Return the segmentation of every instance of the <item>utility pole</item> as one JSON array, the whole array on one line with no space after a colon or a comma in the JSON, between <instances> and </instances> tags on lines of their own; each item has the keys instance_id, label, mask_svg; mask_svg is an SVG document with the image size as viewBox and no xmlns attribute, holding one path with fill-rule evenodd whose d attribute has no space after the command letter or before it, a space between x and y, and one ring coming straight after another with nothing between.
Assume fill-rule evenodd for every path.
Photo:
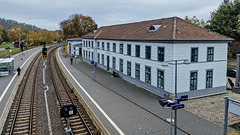
<instances>
[{"instance_id":1,"label":"utility pole","mask_svg":"<svg viewBox=\"0 0 240 135\"><path fill-rule=\"evenodd\" d=\"M96 66L95 62L96 60L95 59L97 51L98 46L96 44L96 39L98 35L103 31L101 30L94 38L94 53L92 54L94 54L93 58L94 56L93 62L94 60L93 64L94 68L94 81L95 79L95 66Z\"/></svg>"}]
</instances>

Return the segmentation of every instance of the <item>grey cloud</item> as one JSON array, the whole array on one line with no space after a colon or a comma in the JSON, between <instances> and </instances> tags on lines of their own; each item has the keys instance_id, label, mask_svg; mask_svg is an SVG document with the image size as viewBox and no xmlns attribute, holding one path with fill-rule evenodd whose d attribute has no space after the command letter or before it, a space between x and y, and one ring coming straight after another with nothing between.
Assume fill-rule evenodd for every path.
<instances>
[{"instance_id":1,"label":"grey cloud","mask_svg":"<svg viewBox=\"0 0 240 135\"><path fill-rule=\"evenodd\" d=\"M59 29L59 25L60 21L68 18L68 16L76 13L82 13L80 14L91 16L96 22L100 26L112 25L117 24L127 23L139 21L148 20L173 16L178 16L183 18L187 15L191 17L191 16L195 15L200 19L208 20L210 15L210 12L215 10L222 1L218 0L204 0L200 1L194 0L148 0L149 1L141 0L87 0L83 1L77 0L17 0L7 0L1 2L0 9L0 17L15 20L20 22L29 23L45 29L54 30Z\"/></svg>"}]
</instances>

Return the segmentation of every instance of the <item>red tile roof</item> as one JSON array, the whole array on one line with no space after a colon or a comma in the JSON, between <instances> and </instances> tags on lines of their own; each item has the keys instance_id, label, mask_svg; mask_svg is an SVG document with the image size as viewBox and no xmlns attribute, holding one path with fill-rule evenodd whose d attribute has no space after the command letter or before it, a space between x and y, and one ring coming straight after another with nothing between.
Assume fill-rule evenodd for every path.
<instances>
[{"instance_id":1,"label":"red tile roof","mask_svg":"<svg viewBox=\"0 0 240 135\"><path fill-rule=\"evenodd\" d=\"M180 18L176 17L172 17L170 18L166 18L154 20L125 24L108 26L101 27L94 33L90 33L88 34L83 36L82 38L88 39L92 39L96 36L96 39L101 39L122 40L145 40L160 41L187 40L206 40L219 41L217 40L224 41L229 41L233 40L233 39L208 30L195 25L188 22ZM153 25L162 25L155 31L149 31L149 28Z\"/></svg>"}]
</instances>

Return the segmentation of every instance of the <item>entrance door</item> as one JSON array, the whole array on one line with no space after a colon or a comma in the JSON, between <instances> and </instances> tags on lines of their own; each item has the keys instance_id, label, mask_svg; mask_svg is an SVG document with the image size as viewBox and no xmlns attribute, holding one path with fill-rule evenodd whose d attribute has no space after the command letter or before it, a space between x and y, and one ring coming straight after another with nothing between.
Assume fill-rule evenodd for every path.
<instances>
[{"instance_id":1,"label":"entrance door","mask_svg":"<svg viewBox=\"0 0 240 135\"><path fill-rule=\"evenodd\" d=\"M107 56L107 70L109 70L109 56Z\"/></svg>"},{"instance_id":2,"label":"entrance door","mask_svg":"<svg viewBox=\"0 0 240 135\"><path fill-rule=\"evenodd\" d=\"M81 58L82 56L82 48L79 48L79 54Z\"/></svg>"}]
</instances>

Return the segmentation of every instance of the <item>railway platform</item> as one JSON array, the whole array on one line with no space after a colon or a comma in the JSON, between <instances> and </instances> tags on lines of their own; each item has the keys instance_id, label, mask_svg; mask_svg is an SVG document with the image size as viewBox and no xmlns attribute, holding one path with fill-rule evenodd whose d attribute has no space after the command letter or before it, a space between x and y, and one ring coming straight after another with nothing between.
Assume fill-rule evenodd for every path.
<instances>
[{"instance_id":1,"label":"railway platform","mask_svg":"<svg viewBox=\"0 0 240 135\"><path fill-rule=\"evenodd\" d=\"M78 59L73 59L73 64L71 66L70 57L61 53L60 48L56 55L59 63L66 75L73 85L74 87L83 98L83 99L88 105L110 134L116 135L120 134L133 135L169 135L171 127L170 123L166 119L171 117L171 109L164 109L159 105L158 98L152 94L143 89L136 86L126 81L119 77L112 77L111 73L97 67L96 66L95 73L95 79L94 81L93 67L91 64ZM191 113L181 108L178 112L178 135L190 134L197 135L216 135L223 134L223 128L218 126Z\"/></svg>"},{"instance_id":2,"label":"railway platform","mask_svg":"<svg viewBox=\"0 0 240 135\"><path fill-rule=\"evenodd\" d=\"M17 89L19 85L28 66L37 53L41 51L41 47L37 47L17 54L12 56L13 59L14 57L14 73L9 75L10 76L4 76L0 77L0 134L1 132L3 127L7 116L13 100L14 96L10 96L13 95L15 95ZM18 66L21 68L21 75L19 76L17 76L17 74L16 70Z\"/></svg>"}]
</instances>

